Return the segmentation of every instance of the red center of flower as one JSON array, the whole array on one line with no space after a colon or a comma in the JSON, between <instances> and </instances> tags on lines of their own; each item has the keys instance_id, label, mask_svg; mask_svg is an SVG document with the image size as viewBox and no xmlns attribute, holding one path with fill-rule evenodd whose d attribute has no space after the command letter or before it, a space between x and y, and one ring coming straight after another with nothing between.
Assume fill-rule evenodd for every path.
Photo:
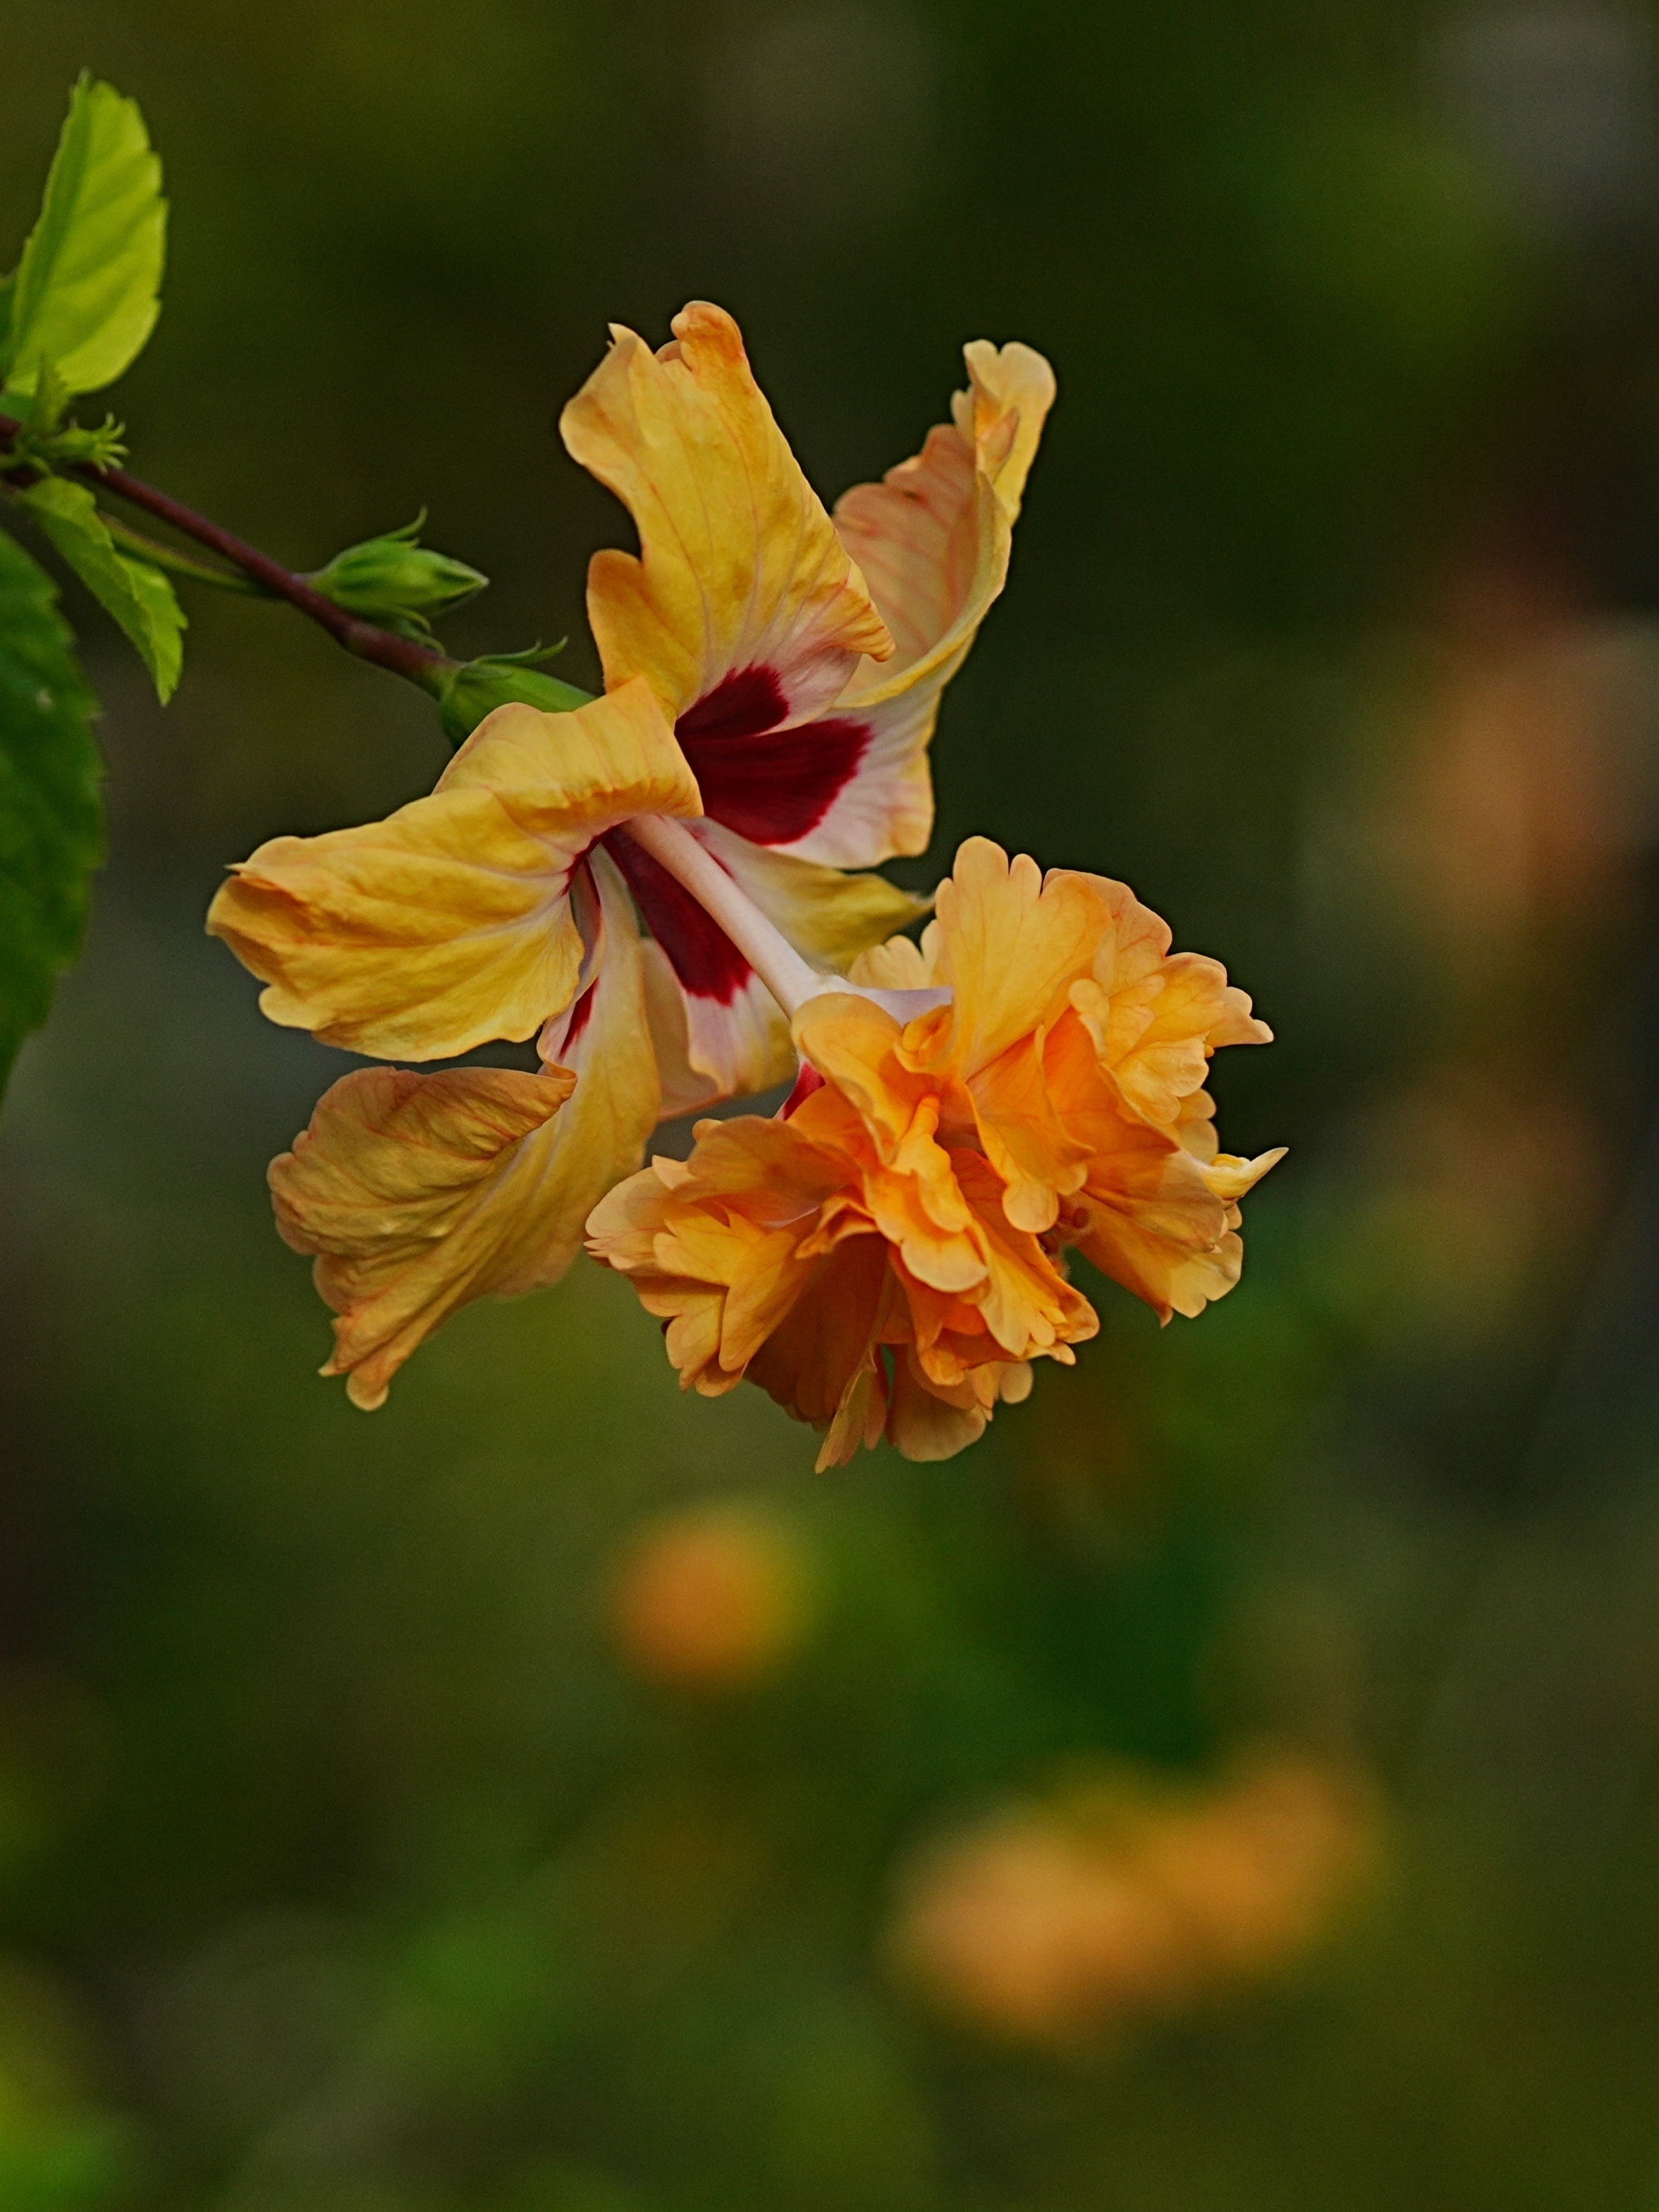
<instances>
[{"instance_id":1,"label":"red center of flower","mask_svg":"<svg viewBox=\"0 0 1659 2212\"><path fill-rule=\"evenodd\" d=\"M694 897L650 854L623 833L610 833L602 840L629 883L650 934L660 945L686 992L728 1006L738 996L753 972L746 958Z\"/></svg>"},{"instance_id":2,"label":"red center of flower","mask_svg":"<svg viewBox=\"0 0 1659 2212\"><path fill-rule=\"evenodd\" d=\"M678 719L676 734L697 780L707 814L754 842L770 847L792 844L817 825L854 775L872 740L872 732L865 723L845 718L822 719L787 731L775 726L788 715L788 701L775 670L757 664L732 672Z\"/></svg>"}]
</instances>

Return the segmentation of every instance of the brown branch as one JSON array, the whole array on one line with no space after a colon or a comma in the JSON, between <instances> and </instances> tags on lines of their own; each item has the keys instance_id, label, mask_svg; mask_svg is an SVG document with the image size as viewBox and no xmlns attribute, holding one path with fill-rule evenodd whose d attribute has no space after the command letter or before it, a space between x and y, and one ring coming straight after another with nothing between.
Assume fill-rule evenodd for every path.
<instances>
[{"instance_id":1,"label":"brown branch","mask_svg":"<svg viewBox=\"0 0 1659 2212\"><path fill-rule=\"evenodd\" d=\"M313 589L304 579L212 521L120 468L78 464L69 471L96 488L111 492L210 550L276 597L283 599L319 625L347 651L431 690L437 673L453 665L444 653L354 617ZM0 443L10 444L19 436L22 425L0 414Z\"/></svg>"}]
</instances>

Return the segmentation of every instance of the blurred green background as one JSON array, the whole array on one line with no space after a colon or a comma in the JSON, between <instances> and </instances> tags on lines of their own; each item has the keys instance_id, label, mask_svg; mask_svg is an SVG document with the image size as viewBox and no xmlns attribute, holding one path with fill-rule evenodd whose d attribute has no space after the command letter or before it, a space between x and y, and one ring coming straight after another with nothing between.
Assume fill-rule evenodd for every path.
<instances>
[{"instance_id":1,"label":"blurred green background","mask_svg":"<svg viewBox=\"0 0 1659 2212\"><path fill-rule=\"evenodd\" d=\"M626 1285L585 1265L552 1293L463 1314L366 1418L318 1379L326 1317L269 1222L262 1175L343 1061L257 1017L252 983L200 929L221 867L267 836L368 818L427 788L445 751L429 705L274 609L195 594L185 686L163 714L94 610L66 586L103 701L113 830L88 956L21 1064L1 1140L0 2207L21 2212L1089 2212L1659 2207L1659 160L1654 15L1561 0L1457 9L1385 0L0 0L0 240L24 234L74 74L87 65L142 101L175 209L164 319L118 399L139 471L299 567L430 507L429 539L498 580L447 631L457 650L559 638L582 682L585 560L624 526L552 432L615 318L659 340L689 296L728 305L808 473L829 497L916 449L978 335L1041 346L1062 392L1021 522L1012 584L944 709L931 880L967 832L1122 878L1252 992L1281 1041L1218 1069L1226 1146L1292 1151L1248 1210L1245 1282L1219 1309L1168 1329L1102 1285L1103 1339L957 1462L811 1475L812 1441L757 1394L686 1402Z\"/></svg>"}]
</instances>

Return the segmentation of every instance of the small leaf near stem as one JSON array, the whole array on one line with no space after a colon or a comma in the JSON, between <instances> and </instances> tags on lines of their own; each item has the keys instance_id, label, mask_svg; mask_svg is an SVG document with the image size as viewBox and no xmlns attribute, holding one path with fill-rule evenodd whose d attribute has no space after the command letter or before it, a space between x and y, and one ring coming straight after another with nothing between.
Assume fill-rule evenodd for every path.
<instances>
[{"instance_id":1,"label":"small leaf near stem","mask_svg":"<svg viewBox=\"0 0 1659 2212\"><path fill-rule=\"evenodd\" d=\"M176 687L182 665L182 635L186 621L167 577L157 568L134 561L118 551L98 515L92 492L85 483L57 476L45 476L16 495L17 505L29 513L57 551L116 621L146 664L164 704Z\"/></svg>"},{"instance_id":2,"label":"small leaf near stem","mask_svg":"<svg viewBox=\"0 0 1659 2212\"><path fill-rule=\"evenodd\" d=\"M276 595L240 571L204 562L146 535L100 508L98 518L116 544L132 556L157 568L220 589L270 599Z\"/></svg>"}]
</instances>

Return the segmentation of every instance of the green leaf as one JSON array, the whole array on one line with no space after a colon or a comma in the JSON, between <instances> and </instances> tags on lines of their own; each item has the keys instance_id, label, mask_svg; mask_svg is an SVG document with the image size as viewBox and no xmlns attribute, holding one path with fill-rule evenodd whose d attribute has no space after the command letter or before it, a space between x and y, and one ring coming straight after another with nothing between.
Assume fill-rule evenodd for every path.
<instances>
[{"instance_id":1,"label":"green leaf","mask_svg":"<svg viewBox=\"0 0 1659 2212\"><path fill-rule=\"evenodd\" d=\"M22 395L33 391L43 362L50 360L70 395L97 390L118 379L140 351L157 319L167 208L161 192L161 170L136 103L84 74L75 88L40 213L12 283L10 328L0 354L7 390Z\"/></svg>"},{"instance_id":2,"label":"green leaf","mask_svg":"<svg viewBox=\"0 0 1659 2212\"><path fill-rule=\"evenodd\" d=\"M139 648L151 671L161 702L166 703L176 688L182 665L182 633L188 621L179 605L171 580L161 570L146 562L118 551L116 556L126 575L128 586L139 605L153 647L153 653L140 642Z\"/></svg>"},{"instance_id":3,"label":"green leaf","mask_svg":"<svg viewBox=\"0 0 1659 2212\"><path fill-rule=\"evenodd\" d=\"M47 1018L55 975L73 963L80 951L89 902L91 876L103 858L101 765L90 729L97 704L82 676L50 580L15 541L0 532L0 1085L23 1037Z\"/></svg>"},{"instance_id":4,"label":"green leaf","mask_svg":"<svg viewBox=\"0 0 1659 2212\"><path fill-rule=\"evenodd\" d=\"M159 570L119 552L97 509L90 488L60 477L46 477L17 495L59 554L118 623L147 665L163 704L175 690L182 665L182 633L187 623L170 582Z\"/></svg>"}]
</instances>

